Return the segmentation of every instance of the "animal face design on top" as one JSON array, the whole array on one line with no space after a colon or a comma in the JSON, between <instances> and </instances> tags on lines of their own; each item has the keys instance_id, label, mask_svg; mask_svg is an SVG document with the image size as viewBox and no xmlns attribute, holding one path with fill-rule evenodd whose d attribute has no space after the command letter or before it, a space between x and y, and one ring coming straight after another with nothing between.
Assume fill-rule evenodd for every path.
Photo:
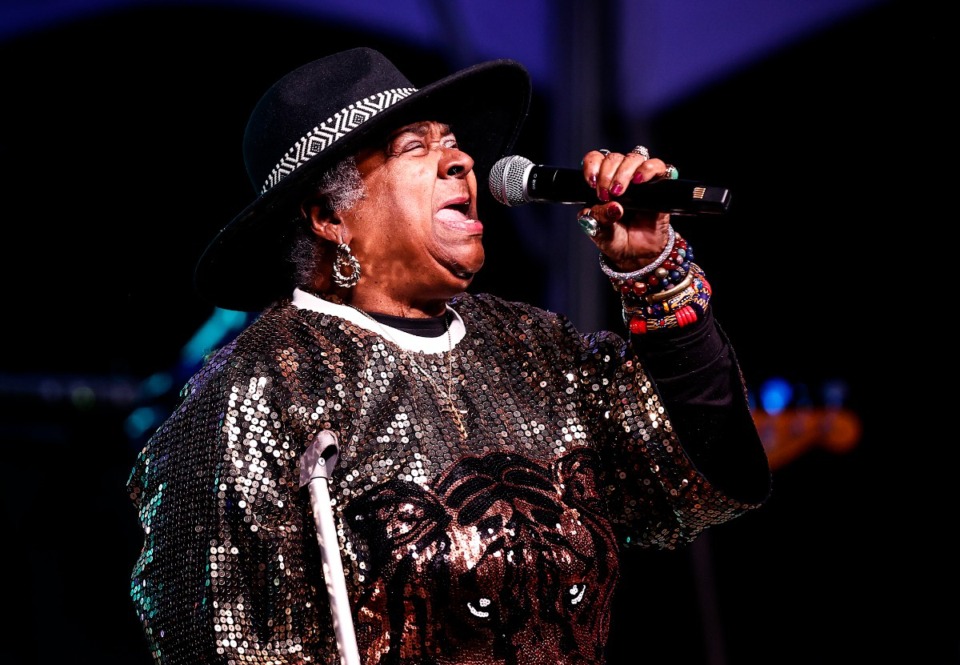
<instances>
[{"instance_id":1,"label":"animal face design on top","mask_svg":"<svg viewBox=\"0 0 960 665\"><path fill-rule=\"evenodd\" d=\"M609 524L601 517L596 457L589 451L574 451L547 468L515 454L497 453L464 459L439 480L433 492L415 483L394 480L371 490L345 508L346 521L366 545L369 583L356 603L358 641L367 662L400 662L437 663L498 661L510 664L539 663L583 663L599 661L609 626L609 608L618 575L616 542Z\"/></svg>"}]
</instances>

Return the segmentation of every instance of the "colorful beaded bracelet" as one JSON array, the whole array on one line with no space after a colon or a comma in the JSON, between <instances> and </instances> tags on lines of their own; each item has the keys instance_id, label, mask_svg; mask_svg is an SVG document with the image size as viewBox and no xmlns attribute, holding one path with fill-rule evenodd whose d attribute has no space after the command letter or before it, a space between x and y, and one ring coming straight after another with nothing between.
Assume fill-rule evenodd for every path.
<instances>
[{"instance_id":1,"label":"colorful beaded bracelet","mask_svg":"<svg viewBox=\"0 0 960 665\"><path fill-rule=\"evenodd\" d=\"M623 297L631 296L639 298L649 298L655 295L670 292L684 282L688 274L693 257L692 250L684 239L671 228L667 245L657 260L641 269L628 273L620 273L612 270L601 255L601 266L614 288Z\"/></svg>"},{"instance_id":2,"label":"colorful beaded bracelet","mask_svg":"<svg viewBox=\"0 0 960 665\"><path fill-rule=\"evenodd\" d=\"M687 277L683 281L686 285L681 284L669 291L656 294L660 299L654 301L654 296L638 299L626 293L622 298L622 314L624 322L632 334L642 334L655 330L687 326L699 320L707 310L712 290L701 269L695 264L691 264Z\"/></svg>"}]
</instances>

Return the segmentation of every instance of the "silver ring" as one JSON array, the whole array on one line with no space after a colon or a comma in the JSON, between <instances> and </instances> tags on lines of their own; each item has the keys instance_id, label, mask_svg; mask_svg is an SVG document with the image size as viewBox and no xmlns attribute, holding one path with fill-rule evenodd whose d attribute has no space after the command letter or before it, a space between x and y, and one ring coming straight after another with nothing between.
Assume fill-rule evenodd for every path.
<instances>
[{"instance_id":1,"label":"silver ring","mask_svg":"<svg viewBox=\"0 0 960 665\"><path fill-rule=\"evenodd\" d=\"M597 220L593 217L591 213L588 212L578 217L578 222L585 234L591 238L597 235L599 225Z\"/></svg>"},{"instance_id":2,"label":"silver ring","mask_svg":"<svg viewBox=\"0 0 960 665\"><path fill-rule=\"evenodd\" d=\"M650 154L648 148L642 145L637 145L629 152L642 156L646 160L650 159Z\"/></svg>"},{"instance_id":3,"label":"silver ring","mask_svg":"<svg viewBox=\"0 0 960 665\"><path fill-rule=\"evenodd\" d=\"M609 155L611 151L607 149L602 148L597 150L599 152L605 156Z\"/></svg>"},{"instance_id":4,"label":"silver ring","mask_svg":"<svg viewBox=\"0 0 960 665\"><path fill-rule=\"evenodd\" d=\"M662 176L665 179L676 180L678 177L678 170L675 166L671 165L667 165L666 170Z\"/></svg>"}]
</instances>

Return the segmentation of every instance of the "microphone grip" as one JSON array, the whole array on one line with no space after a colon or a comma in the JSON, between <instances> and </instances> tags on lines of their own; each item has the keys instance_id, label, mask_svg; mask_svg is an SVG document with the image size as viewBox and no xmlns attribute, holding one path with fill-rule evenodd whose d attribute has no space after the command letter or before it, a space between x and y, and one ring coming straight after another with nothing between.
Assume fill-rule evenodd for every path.
<instances>
[{"instance_id":1,"label":"microphone grip","mask_svg":"<svg viewBox=\"0 0 960 665\"><path fill-rule=\"evenodd\" d=\"M670 213L676 215L722 214L727 212L732 197L728 188L706 185L698 181L665 179L633 184L620 196L610 198L628 209ZM525 198L530 201L571 204L594 205L603 202L598 199L594 190L585 183L580 172L572 169L534 168L531 172L526 184Z\"/></svg>"}]
</instances>

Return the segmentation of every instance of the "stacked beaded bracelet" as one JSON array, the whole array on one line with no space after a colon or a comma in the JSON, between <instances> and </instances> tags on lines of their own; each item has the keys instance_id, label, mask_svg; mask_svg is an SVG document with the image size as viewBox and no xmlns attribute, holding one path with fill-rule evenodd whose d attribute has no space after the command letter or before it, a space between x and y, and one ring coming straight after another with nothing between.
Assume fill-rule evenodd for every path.
<instances>
[{"instance_id":1,"label":"stacked beaded bracelet","mask_svg":"<svg viewBox=\"0 0 960 665\"><path fill-rule=\"evenodd\" d=\"M636 271L625 273L615 272L601 255L600 260L602 271L608 276L614 289L620 293L623 305L623 319L632 334L642 334L649 331L689 325L701 318L709 303L711 289L700 268L693 261L693 252L687 242L670 227L666 247L654 262Z\"/></svg>"},{"instance_id":2,"label":"stacked beaded bracelet","mask_svg":"<svg viewBox=\"0 0 960 665\"><path fill-rule=\"evenodd\" d=\"M684 239L670 226L668 233L668 241L662 253L651 263L638 270L627 273L616 272L608 265L604 256L600 256L601 269L610 280L613 288L625 297L646 298L672 289L682 283L686 277L693 258L692 250Z\"/></svg>"},{"instance_id":3,"label":"stacked beaded bracelet","mask_svg":"<svg viewBox=\"0 0 960 665\"><path fill-rule=\"evenodd\" d=\"M623 319L632 334L642 334L655 330L687 326L702 318L708 307L711 294L711 288L698 265L691 263L685 279L674 288L644 298L636 299L630 296L623 296Z\"/></svg>"}]
</instances>

